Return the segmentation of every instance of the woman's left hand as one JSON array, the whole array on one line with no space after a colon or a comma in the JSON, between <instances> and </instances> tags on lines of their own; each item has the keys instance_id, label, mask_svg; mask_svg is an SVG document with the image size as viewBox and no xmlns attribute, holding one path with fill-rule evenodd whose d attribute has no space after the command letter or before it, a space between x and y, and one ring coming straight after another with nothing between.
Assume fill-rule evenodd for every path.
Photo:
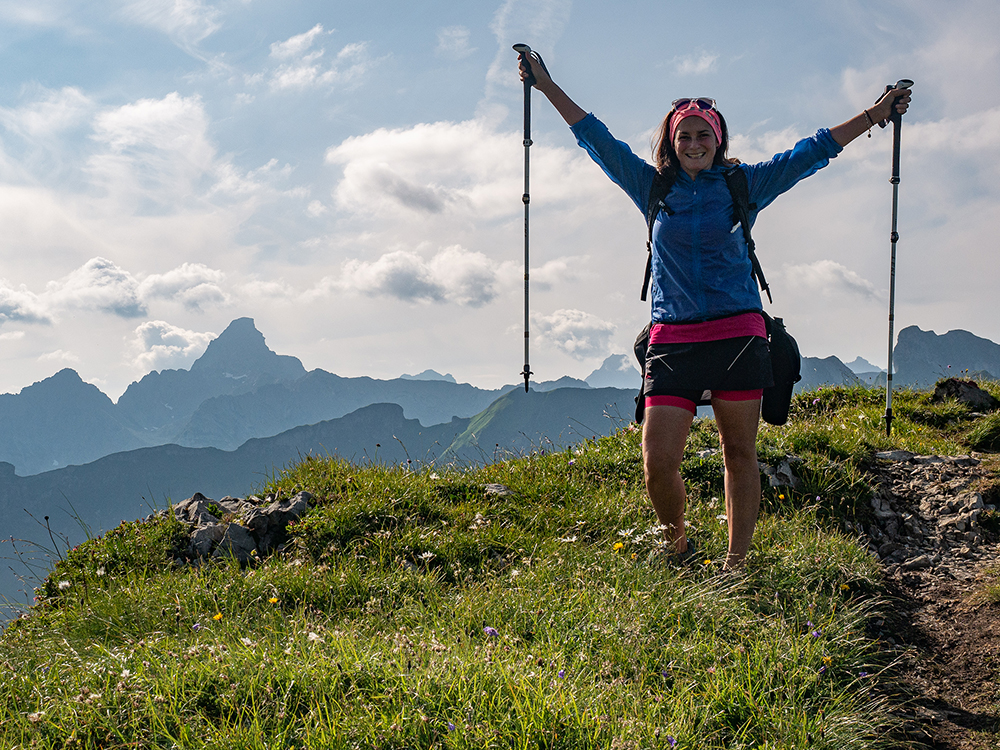
<instances>
[{"instance_id":1,"label":"woman's left hand","mask_svg":"<svg viewBox=\"0 0 1000 750\"><path fill-rule=\"evenodd\" d=\"M893 113L893 101L896 97L900 97L895 106L895 110L901 115L905 113L911 100L911 89L891 89L882 96L870 110L874 120L884 122L890 120Z\"/></svg>"}]
</instances>

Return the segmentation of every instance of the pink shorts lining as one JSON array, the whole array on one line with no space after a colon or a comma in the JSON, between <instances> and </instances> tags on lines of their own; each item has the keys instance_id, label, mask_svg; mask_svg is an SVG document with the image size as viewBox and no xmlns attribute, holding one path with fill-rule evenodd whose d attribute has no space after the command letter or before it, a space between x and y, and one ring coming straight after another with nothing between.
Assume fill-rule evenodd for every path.
<instances>
[{"instance_id":1,"label":"pink shorts lining","mask_svg":"<svg viewBox=\"0 0 1000 750\"><path fill-rule=\"evenodd\" d=\"M680 396L670 395L654 395L645 398L645 406L672 406L685 409L695 415L697 406L694 401ZM711 391L712 398L724 401L744 401L761 400L763 389L737 391L717 390Z\"/></svg>"}]
</instances>

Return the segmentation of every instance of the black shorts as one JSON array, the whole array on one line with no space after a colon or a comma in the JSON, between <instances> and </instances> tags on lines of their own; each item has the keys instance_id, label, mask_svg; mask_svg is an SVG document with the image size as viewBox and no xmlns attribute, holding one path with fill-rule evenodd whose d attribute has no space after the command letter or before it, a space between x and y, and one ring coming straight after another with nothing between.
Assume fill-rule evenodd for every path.
<instances>
[{"instance_id":1,"label":"black shorts","mask_svg":"<svg viewBox=\"0 0 1000 750\"><path fill-rule=\"evenodd\" d=\"M647 398L659 396L680 396L699 404L710 404L710 395L706 396L706 391L736 392L761 390L773 384L770 356L766 339L750 335L713 341L692 343L658 344L650 345L647 351L643 396Z\"/></svg>"}]
</instances>

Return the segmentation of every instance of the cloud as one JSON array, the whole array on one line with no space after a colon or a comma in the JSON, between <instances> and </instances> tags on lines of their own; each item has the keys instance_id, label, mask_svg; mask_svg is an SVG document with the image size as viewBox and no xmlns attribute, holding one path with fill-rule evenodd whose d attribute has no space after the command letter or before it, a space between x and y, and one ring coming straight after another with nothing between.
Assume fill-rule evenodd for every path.
<instances>
[{"instance_id":1,"label":"cloud","mask_svg":"<svg viewBox=\"0 0 1000 750\"><path fill-rule=\"evenodd\" d=\"M270 57L278 63L277 67L270 71L270 88L276 91L315 88L336 85L354 85L370 68L373 62L369 55L366 43L350 43L340 50L329 65L322 65L326 50L316 43L323 35L333 33L324 31L322 24L317 24L307 32L293 36L282 42L273 43L270 48Z\"/></svg>"},{"instance_id":2,"label":"cloud","mask_svg":"<svg viewBox=\"0 0 1000 750\"><path fill-rule=\"evenodd\" d=\"M197 312L208 306L227 304L231 299L221 286L225 276L222 272L197 263L186 263L166 273L148 275L140 281L127 271L108 259L96 256L63 278L47 283L45 292L36 296L23 287L15 291L0 281L0 322L7 320L52 324L61 312L82 310L101 312L127 319L148 315L148 304L160 300L179 301L185 308Z\"/></svg>"},{"instance_id":3,"label":"cloud","mask_svg":"<svg viewBox=\"0 0 1000 750\"><path fill-rule=\"evenodd\" d=\"M136 328L132 348L136 353L132 363L141 372L183 367L204 353L209 343L216 337L215 333L208 332L202 333L179 328L164 321L157 320L143 323Z\"/></svg>"},{"instance_id":4,"label":"cloud","mask_svg":"<svg viewBox=\"0 0 1000 750\"><path fill-rule=\"evenodd\" d=\"M156 201L176 203L186 201L202 187L201 181L211 176L215 169L215 150L208 138L208 119L199 96L184 98L174 91L162 99L145 99L101 113L95 120L93 139L107 147L107 151L90 157L88 165L96 184L124 199L142 197Z\"/></svg>"},{"instance_id":5,"label":"cloud","mask_svg":"<svg viewBox=\"0 0 1000 750\"><path fill-rule=\"evenodd\" d=\"M217 9L196 0L137 0L126 5L122 12L125 18L138 24L164 32L177 44L188 52L192 52L195 45L219 29L221 12Z\"/></svg>"},{"instance_id":6,"label":"cloud","mask_svg":"<svg viewBox=\"0 0 1000 750\"><path fill-rule=\"evenodd\" d=\"M496 297L497 270L494 264L482 253L465 250L459 246L451 246L442 250L428 261L416 253L404 250L391 252L370 263L352 259L344 263L340 277L324 284L340 290L357 292L369 296L386 296L408 302L449 303L478 308ZM315 294L323 294L322 286Z\"/></svg>"},{"instance_id":7,"label":"cloud","mask_svg":"<svg viewBox=\"0 0 1000 750\"><path fill-rule=\"evenodd\" d=\"M229 302L229 297L220 286L225 277L224 272L196 263L184 263L179 267L164 274L151 275L143 279L138 288L138 295L145 301L155 299L168 299L181 302L188 309L198 311L209 305L221 305Z\"/></svg>"},{"instance_id":8,"label":"cloud","mask_svg":"<svg viewBox=\"0 0 1000 750\"><path fill-rule=\"evenodd\" d=\"M697 55L691 55L675 57L673 60L676 72L680 75L698 75L708 73L715 69L715 65L720 55L703 52Z\"/></svg>"},{"instance_id":9,"label":"cloud","mask_svg":"<svg viewBox=\"0 0 1000 750\"><path fill-rule=\"evenodd\" d=\"M807 265L792 265L785 268L784 273L785 283L799 290L800 293L827 298L841 298L845 295L860 297L866 301L882 301L886 296L870 282L839 263L831 260L821 260Z\"/></svg>"},{"instance_id":10,"label":"cloud","mask_svg":"<svg viewBox=\"0 0 1000 750\"><path fill-rule=\"evenodd\" d=\"M8 332L0 333L0 341L9 341L20 340L26 337L26 333L23 331L10 331Z\"/></svg>"},{"instance_id":11,"label":"cloud","mask_svg":"<svg viewBox=\"0 0 1000 750\"><path fill-rule=\"evenodd\" d=\"M614 324L582 311L573 309L559 309L548 315L535 315L531 317L532 325L538 333L534 341L541 345L552 345L574 358L580 360L607 355L610 351L611 339L617 328Z\"/></svg>"},{"instance_id":12,"label":"cloud","mask_svg":"<svg viewBox=\"0 0 1000 750\"><path fill-rule=\"evenodd\" d=\"M490 86L497 85L507 88L517 88L521 86L517 73L516 55L510 47L515 43L526 43L533 48L546 51L553 49L569 20L572 7L572 0L505 0L495 14L490 26L498 42L498 51L487 73L487 81Z\"/></svg>"},{"instance_id":13,"label":"cloud","mask_svg":"<svg viewBox=\"0 0 1000 750\"><path fill-rule=\"evenodd\" d=\"M588 259L584 257L562 257L547 262L541 266L530 270L530 282L533 288L538 291L547 291L560 284L580 279L580 268ZM522 274L523 272L520 268L517 273Z\"/></svg>"},{"instance_id":14,"label":"cloud","mask_svg":"<svg viewBox=\"0 0 1000 750\"><path fill-rule=\"evenodd\" d=\"M326 163L343 166L343 178L333 192L339 208L363 214L381 215L390 220L399 221L402 208L407 223L414 214L426 217L449 215L478 220L494 219L524 212L519 199L523 191L523 147L520 133L497 131L481 119L458 122L421 123L405 129L381 129L347 139L326 152ZM607 194L607 180L579 148L533 148L531 166L532 188L545 193L547 202L571 200L573 204Z\"/></svg>"},{"instance_id":15,"label":"cloud","mask_svg":"<svg viewBox=\"0 0 1000 750\"><path fill-rule=\"evenodd\" d=\"M464 59L477 50L469 46L470 30L463 26L449 26L439 30L437 36L437 46L434 52L439 56L454 60Z\"/></svg>"},{"instance_id":16,"label":"cloud","mask_svg":"<svg viewBox=\"0 0 1000 750\"><path fill-rule=\"evenodd\" d=\"M740 134L730 134L729 155L751 164L770 160L775 154L782 153L792 147L803 136L793 128L789 127L781 130L767 131L758 135Z\"/></svg>"},{"instance_id":17,"label":"cloud","mask_svg":"<svg viewBox=\"0 0 1000 750\"><path fill-rule=\"evenodd\" d=\"M253 280L241 285L240 294L248 298L261 299L269 299L277 301L294 301L299 295L298 291L282 280L272 281Z\"/></svg>"},{"instance_id":18,"label":"cloud","mask_svg":"<svg viewBox=\"0 0 1000 750\"><path fill-rule=\"evenodd\" d=\"M70 352L60 349L43 354L38 357L38 361L45 362L51 361L68 363L73 364L81 363L80 357Z\"/></svg>"},{"instance_id":19,"label":"cloud","mask_svg":"<svg viewBox=\"0 0 1000 750\"><path fill-rule=\"evenodd\" d=\"M49 282L45 293L46 303L59 309L84 309L101 311L125 318L145 316L147 310L138 295L138 283L134 277L109 260L98 257L92 259L60 280Z\"/></svg>"},{"instance_id":20,"label":"cloud","mask_svg":"<svg viewBox=\"0 0 1000 750\"><path fill-rule=\"evenodd\" d=\"M12 289L6 280L0 279L0 324L9 321L49 324L53 322L38 297L21 285L19 289Z\"/></svg>"},{"instance_id":21,"label":"cloud","mask_svg":"<svg viewBox=\"0 0 1000 750\"><path fill-rule=\"evenodd\" d=\"M38 100L22 107L13 109L0 108L0 120L7 129L24 137L34 138L51 136L84 123L94 108L94 102L75 87L65 87L57 91L45 89Z\"/></svg>"},{"instance_id":22,"label":"cloud","mask_svg":"<svg viewBox=\"0 0 1000 750\"><path fill-rule=\"evenodd\" d=\"M317 24L307 32L293 36L283 42L278 42L270 44L270 56L275 59L284 60L300 57L310 49L318 37L324 33L322 24Z\"/></svg>"}]
</instances>

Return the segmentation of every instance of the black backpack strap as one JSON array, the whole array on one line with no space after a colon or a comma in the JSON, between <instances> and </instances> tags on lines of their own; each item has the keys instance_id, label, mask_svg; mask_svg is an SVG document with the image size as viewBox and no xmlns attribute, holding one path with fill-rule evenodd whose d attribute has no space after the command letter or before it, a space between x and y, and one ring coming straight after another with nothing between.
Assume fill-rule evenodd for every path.
<instances>
[{"instance_id":1,"label":"black backpack strap","mask_svg":"<svg viewBox=\"0 0 1000 750\"><path fill-rule=\"evenodd\" d=\"M761 267L755 253L755 243L751 236L750 223L750 211L757 209L755 204L750 203L748 183L745 173L738 165L725 170L725 179L733 202L735 217L741 225L749 256L752 266L752 272L759 285L761 291L766 292L769 302L773 302L772 297Z\"/></svg>"},{"instance_id":2,"label":"black backpack strap","mask_svg":"<svg viewBox=\"0 0 1000 750\"><path fill-rule=\"evenodd\" d=\"M649 283L651 278L652 243L653 226L658 215L661 210L667 211L668 216L674 213L666 204L665 199L673 186L674 178L673 173L665 175L657 170L650 189L646 217L648 231L647 240L647 259L640 299L646 302Z\"/></svg>"}]
</instances>

